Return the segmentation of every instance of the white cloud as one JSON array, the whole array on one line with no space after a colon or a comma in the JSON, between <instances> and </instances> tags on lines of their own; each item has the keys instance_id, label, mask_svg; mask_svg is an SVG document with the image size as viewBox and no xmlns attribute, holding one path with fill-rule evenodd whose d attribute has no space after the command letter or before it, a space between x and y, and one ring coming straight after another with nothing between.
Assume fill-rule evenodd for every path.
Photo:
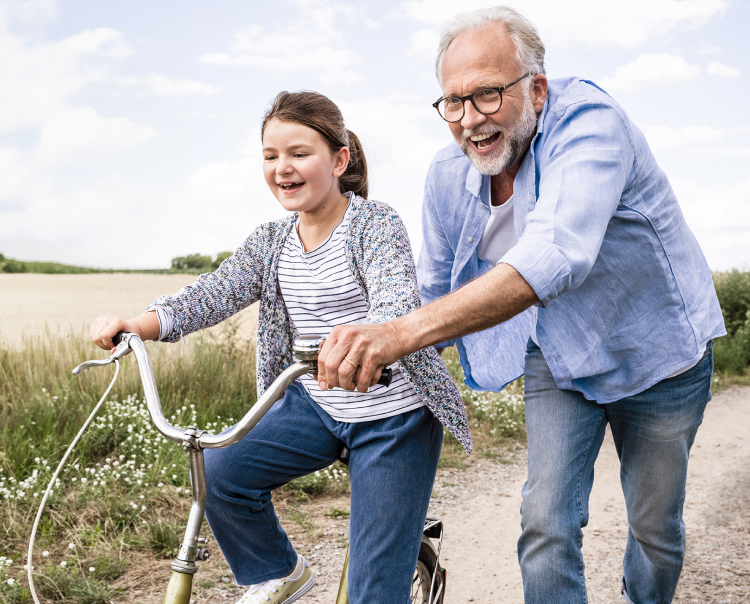
<instances>
[{"instance_id":1,"label":"white cloud","mask_svg":"<svg viewBox=\"0 0 750 604\"><path fill-rule=\"evenodd\" d=\"M750 247L748 243L748 232L750 232L750 179L738 183L707 186L693 179L671 179L671 183L676 193L686 219L699 242L706 256L710 267L714 270L724 270L750 264Z\"/></svg>"},{"instance_id":2,"label":"white cloud","mask_svg":"<svg viewBox=\"0 0 750 604\"><path fill-rule=\"evenodd\" d=\"M0 186L0 212L18 211L24 208L28 197L32 192L30 186L31 168L24 160L24 153L10 146L2 146L0 150Z\"/></svg>"},{"instance_id":3,"label":"white cloud","mask_svg":"<svg viewBox=\"0 0 750 604\"><path fill-rule=\"evenodd\" d=\"M39 128L52 116L69 104L69 98L91 83L103 81L109 77L109 62L123 58L132 52L121 33L109 28L100 28L93 30L88 30L61 40L33 45L29 45L25 39L0 30L0 80L3 84L3 93L0 97L0 132L10 132L24 128Z\"/></svg>"},{"instance_id":4,"label":"white cloud","mask_svg":"<svg viewBox=\"0 0 750 604\"><path fill-rule=\"evenodd\" d=\"M599 79L598 83L604 90L624 90L628 91L666 86L682 82L698 75L701 68L697 65L689 65L683 57L666 53L648 53L639 55L634 61L616 68L614 77Z\"/></svg>"},{"instance_id":5,"label":"white cloud","mask_svg":"<svg viewBox=\"0 0 750 604\"><path fill-rule=\"evenodd\" d=\"M707 72L712 75L723 77L734 78L738 78L740 74L739 70L733 67L727 66L718 62L711 62L707 67Z\"/></svg>"},{"instance_id":6,"label":"white cloud","mask_svg":"<svg viewBox=\"0 0 750 604\"><path fill-rule=\"evenodd\" d=\"M603 47L637 48L656 38L662 37L680 28L692 29L705 23L729 7L729 0L587 0L519 0L512 5L534 22L539 29L542 38L547 46L563 46L584 44ZM412 0L404 4L405 12L415 20L437 26L459 13L499 4L496 0L463 0L459 5L453 0Z\"/></svg>"},{"instance_id":7,"label":"white cloud","mask_svg":"<svg viewBox=\"0 0 750 604\"><path fill-rule=\"evenodd\" d=\"M693 145L717 142L723 139L723 131L709 126L687 126L677 129L663 125L644 129L644 133L652 150L657 151L677 149Z\"/></svg>"},{"instance_id":8,"label":"white cloud","mask_svg":"<svg viewBox=\"0 0 750 604\"><path fill-rule=\"evenodd\" d=\"M50 117L41 129L36 153L41 162L65 163L83 160L95 160L100 161L115 153L141 145L153 137L156 133L152 127L135 123L124 117L108 118L101 117L92 107L71 107Z\"/></svg>"},{"instance_id":9,"label":"white cloud","mask_svg":"<svg viewBox=\"0 0 750 604\"><path fill-rule=\"evenodd\" d=\"M296 20L285 20L285 25L274 30L264 25L251 25L244 28L237 34L230 52L213 52L205 54L200 58L202 62L219 65L245 65L283 71L297 71L306 70L316 72L324 84L337 82L352 83L364 80L364 74L350 69L362 58L346 46L346 31L339 31L335 25L340 15L351 16L351 7L326 0L296 0L297 16Z\"/></svg>"},{"instance_id":10,"label":"white cloud","mask_svg":"<svg viewBox=\"0 0 750 604\"><path fill-rule=\"evenodd\" d=\"M129 87L136 86L142 86L146 88L153 94L157 96L173 96L184 97L196 94L206 96L216 94L219 89L210 84L193 80L171 78L164 75L151 73L147 78L129 77L119 79L118 82L123 86Z\"/></svg>"}]
</instances>

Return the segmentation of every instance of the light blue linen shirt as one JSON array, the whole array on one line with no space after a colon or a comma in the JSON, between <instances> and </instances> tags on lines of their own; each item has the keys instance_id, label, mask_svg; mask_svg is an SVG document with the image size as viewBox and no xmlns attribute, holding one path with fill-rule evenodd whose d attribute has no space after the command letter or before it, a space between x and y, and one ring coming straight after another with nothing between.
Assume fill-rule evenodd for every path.
<instances>
[{"instance_id":1,"label":"light blue linen shirt","mask_svg":"<svg viewBox=\"0 0 750 604\"><path fill-rule=\"evenodd\" d=\"M559 388L582 392L587 399L605 404L640 392L701 358L708 341L726 333L709 268L696 239L688 227L665 173L659 168L643 134L630 121L622 108L605 92L591 82L576 77L549 81L548 99L540 115L537 132L514 180L515 227L519 242L499 261L513 266L533 288L541 303L501 325L444 344L456 343L469 387L495 391L522 374L526 344L538 309L536 338ZM478 259L477 248L489 218L490 178L478 172L454 142L437 153L428 171L423 207L423 244L418 263L418 276L423 303L428 303L492 269L492 263Z\"/></svg>"}]
</instances>

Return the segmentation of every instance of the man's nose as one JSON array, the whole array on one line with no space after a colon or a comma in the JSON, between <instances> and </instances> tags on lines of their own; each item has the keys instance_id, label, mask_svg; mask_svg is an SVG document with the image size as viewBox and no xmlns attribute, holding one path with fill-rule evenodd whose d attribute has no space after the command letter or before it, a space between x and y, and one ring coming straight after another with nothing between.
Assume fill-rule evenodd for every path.
<instances>
[{"instance_id":1,"label":"man's nose","mask_svg":"<svg viewBox=\"0 0 750 604\"><path fill-rule=\"evenodd\" d=\"M486 120L486 116L475 109L470 99L467 99L464 103L464 115L461 121L462 127L466 130L470 130L481 124Z\"/></svg>"}]
</instances>

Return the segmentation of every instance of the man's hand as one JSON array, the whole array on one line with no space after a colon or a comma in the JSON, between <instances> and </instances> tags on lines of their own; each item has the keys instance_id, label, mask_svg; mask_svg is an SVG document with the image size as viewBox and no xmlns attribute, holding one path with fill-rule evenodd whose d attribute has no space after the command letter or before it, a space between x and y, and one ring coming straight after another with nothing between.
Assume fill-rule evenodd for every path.
<instances>
[{"instance_id":1,"label":"man's hand","mask_svg":"<svg viewBox=\"0 0 750 604\"><path fill-rule=\"evenodd\" d=\"M337 326L332 330L318 356L318 381L322 390L326 390L330 387L339 387L352 391L356 388L359 392L365 392L379 380L382 369L393 363L403 356L402 347L393 322L380 324Z\"/></svg>"}]
</instances>

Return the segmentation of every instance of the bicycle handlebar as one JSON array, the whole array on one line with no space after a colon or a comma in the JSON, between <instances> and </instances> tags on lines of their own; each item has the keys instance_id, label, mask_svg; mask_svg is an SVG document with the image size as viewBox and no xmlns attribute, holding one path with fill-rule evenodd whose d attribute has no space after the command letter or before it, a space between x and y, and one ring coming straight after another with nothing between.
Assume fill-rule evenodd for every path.
<instances>
[{"instance_id":1,"label":"bicycle handlebar","mask_svg":"<svg viewBox=\"0 0 750 604\"><path fill-rule=\"evenodd\" d=\"M187 430L177 428L168 423L163 412L149 355L143 342L137 334L120 332L113 338L116 348L108 359L99 361L86 361L72 371L76 375L86 368L108 364L124 356L130 349L134 353L138 366L148 410L156 429L166 438L174 442L184 443L188 440L201 449L214 449L227 447L241 440L260 420L278 399L282 397L286 388L302 375L317 372L317 355L305 355L305 359L295 363L282 372L238 423L224 434L216 435L195 429ZM389 386L392 379L392 369L384 368L377 384ZM322 343L323 338L317 338L316 344Z\"/></svg>"}]
</instances>

